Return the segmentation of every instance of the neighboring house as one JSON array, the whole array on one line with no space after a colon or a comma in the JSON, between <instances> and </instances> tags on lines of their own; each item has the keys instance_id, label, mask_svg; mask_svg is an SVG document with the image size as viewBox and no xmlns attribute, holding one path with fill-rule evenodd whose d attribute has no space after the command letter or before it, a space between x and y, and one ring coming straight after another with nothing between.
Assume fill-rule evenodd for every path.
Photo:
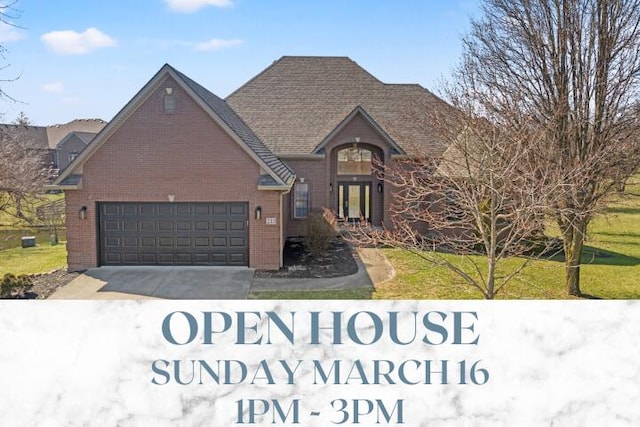
<instances>
[{"instance_id":1,"label":"neighboring house","mask_svg":"<svg viewBox=\"0 0 640 427\"><path fill-rule=\"evenodd\" d=\"M17 144L27 152L42 157L43 166L53 168L55 163L55 148L50 150L46 127L5 124L0 124L0 144Z\"/></svg>"},{"instance_id":2,"label":"neighboring house","mask_svg":"<svg viewBox=\"0 0 640 427\"><path fill-rule=\"evenodd\" d=\"M98 133L82 132L77 132L73 131L66 136L56 145L57 167L60 171L65 169L86 147L96 135Z\"/></svg>"},{"instance_id":3,"label":"neighboring house","mask_svg":"<svg viewBox=\"0 0 640 427\"><path fill-rule=\"evenodd\" d=\"M439 157L446 148L429 124L433 113L452 108L419 85L383 84L347 57L283 57L224 100L166 64L95 138L60 175L54 185L65 190L69 270L80 270L101 265L235 265L274 270L282 266L282 250L286 237L304 234L305 221L312 210L329 206L344 220L367 220L375 224L389 224L388 208L392 192L374 172L374 158L386 165L395 158L420 152Z\"/></svg>"},{"instance_id":4,"label":"neighboring house","mask_svg":"<svg viewBox=\"0 0 640 427\"><path fill-rule=\"evenodd\" d=\"M97 119L77 119L65 124L60 124L49 126L39 126L8 124L0 124L0 143L17 143L28 150L43 156L43 161L44 165L52 170L56 176L58 171L63 168L59 166L58 146L70 133L75 132L81 134L84 141L89 133L94 135L102 129L106 124L103 120Z\"/></svg>"}]
</instances>

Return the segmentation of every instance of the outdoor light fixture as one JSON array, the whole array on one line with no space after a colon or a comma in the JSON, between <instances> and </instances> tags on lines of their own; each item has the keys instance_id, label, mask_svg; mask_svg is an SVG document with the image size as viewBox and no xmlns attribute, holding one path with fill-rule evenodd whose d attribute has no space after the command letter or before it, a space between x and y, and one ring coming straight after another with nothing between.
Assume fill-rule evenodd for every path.
<instances>
[{"instance_id":1,"label":"outdoor light fixture","mask_svg":"<svg viewBox=\"0 0 640 427\"><path fill-rule=\"evenodd\" d=\"M329 185L329 190L331 194L333 191L333 185L331 182Z\"/></svg>"},{"instance_id":2,"label":"outdoor light fixture","mask_svg":"<svg viewBox=\"0 0 640 427\"><path fill-rule=\"evenodd\" d=\"M86 220L87 218L87 208L86 206L82 206L79 211L79 219L82 220Z\"/></svg>"},{"instance_id":3,"label":"outdoor light fixture","mask_svg":"<svg viewBox=\"0 0 640 427\"><path fill-rule=\"evenodd\" d=\"M166 95L172 95L173 91L173 88L171 87L166 87L165 90Z\"/></svg>"},{"instance_id":4,"label":"outdoor light fixture","mask_svg":"<svg viewBox=\"0 0 640 427\"><path fill-rule=\"evenodd\" d=\"M377 186L377 189L379 193L382 193L383 189L383 187L382 183L379 182Z\"/></svg>"},{"instance_id":5,"label":"outdoor light fixture","mask_svg":"<svg viewBox=\"0 0 640 427\"><path fill-rule=\"evenodd\" d=\"M255 209L255 219L260 221L262 213L262 209L261 206L257 206Z\"/></svg>"}]
</instances>

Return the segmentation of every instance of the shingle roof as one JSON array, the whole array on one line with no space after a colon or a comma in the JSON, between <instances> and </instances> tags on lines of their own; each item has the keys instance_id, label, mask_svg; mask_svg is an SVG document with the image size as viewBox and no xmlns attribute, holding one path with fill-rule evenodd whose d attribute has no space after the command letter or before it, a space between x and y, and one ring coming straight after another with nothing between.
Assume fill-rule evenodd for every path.
<instances>
[{"instance_id":1,"label":"shingle roof","mask_svg":"<svg viewBox=\"0 0 640 427\"><path fill-rule=\"evenodd\" d=\"M88 132L74 132L74 134L80 138L84 143L89 144L97 134L98 133Z\"/></svg>"},{"instance_id":2,"label":"shingle roof","mask_svg":"<svg viewBox=\"0 0 640 427\"><path fill-rule=\"evenodd\" d=\"M86 132L72 132L66 136L57 144L56 148L58 149L72 138L77 138L87 146L95 137L98 133Z\"/></svg>"},{"instance_id":3,"label":"shingle roof","mask_svg":"<svg viewBox=\"0 0 640 427\"><path fill-rule=\"evenodd\" d=\"M64 186L75 186L79 185L82 181L82 175L80 174L73 174L68 176L61 180L61 182L57 183L57 185Z\"/></svg>"},{"instance_id":4,"label":"shingle roof","mask_svg":"<svg viewBox=\"0 0 640 427\"><path fill-rule=\"evenodd\" d=\"M89 134L93 136L103 128L107 123L100 119L77 119L65 124L60 124L48 126L28 126L12 124L0 124L0 137L5 137L10 136L15 140L21 143L26 147L34 149L56 149L57 145L67 136L74 131L84 142L88 143Z\"/></svg>"},{"instance_id":5,"label":"shingle roof","mask_svg":"<svg viewBox=\"0 0 640 427\"><path fill-rule=\"evenodd\" d=\"M29 126L9 124L0 124L0 142L5 143L15 143L19 144L26 149L45 150L49 149L49 144L46 127L38 126Z\"/></svg>"},{"instance_id":6,"label":"shingle roof","mask_svg":"<svg viewBox=\"0 0 640 427\"><path fill-rule=\"evenodd\" d=\"M385 84L374 77L348 57L297 57L285 56L230 95L226 100L270 150L278 155L291 154L308 154L358 106L365 110L394 142L406 152L422 151L434 155L440 155L446 148L442 138L429 123L433 121L432 112L451 110L450 105L417 84Z\"/></svg>"},{"instance_id":7,"label":"shingle roof","mask_svg":"<svg viewBox=\"0 0 640 427\"><path fill-rule=\"evenodd\" d=\"M274 173L286 184L290 184L295 176L293 172L287 165L274 155L228 104L228 103L215 95L199 84L177 70L173 69L177 76L182 79L187 86L209 106L222 121L237 134L251 151Z\"/></svg>"},{"instance_id":8,"label":"shingle roof","mask_svg":"<svg viewBox=\"0 0 640 427\"><path fill-rule=\"evenodd\" d=\"M58 143L71 132L82 132L93 133L95 134L99 132L106 126L106 122L100 119L77 119L65 124L60 124L48 126L46 129L49 142L49 148L55 149Z\"/></svg>"}]
</instances>

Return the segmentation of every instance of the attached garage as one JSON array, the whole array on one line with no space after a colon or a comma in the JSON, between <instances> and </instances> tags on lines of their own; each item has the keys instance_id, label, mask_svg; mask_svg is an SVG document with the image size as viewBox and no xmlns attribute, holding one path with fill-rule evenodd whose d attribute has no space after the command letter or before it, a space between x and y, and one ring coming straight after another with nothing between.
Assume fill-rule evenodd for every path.
<instances>
[{"instance_id":1,"label":"attached garage","mask_svg":"<svg viewBox=\"0 0 640 427\"><path fill-rule=\"evenodd\" d=\"M284 240L283 197L291 191L296 178L292 170L269 150L227 103L169 65L165 65L106 126L55 181L55 188L65 190L68 262L69 271L80 271L100 266L172 265L233 266L272 270L281 268Z\"/></svg>"},{"instance_id":2,"label":"attached garage","mask_svg":"<svg viewBox=\"0 0 640 427\"><path fill-rule=\"evenodd\" d=\"M244 202L222 203L191 203L106 202L98 204L99 223L100 265L195 265L218 266L249 266L248 203Z\"/></svg>"}]
</instances>

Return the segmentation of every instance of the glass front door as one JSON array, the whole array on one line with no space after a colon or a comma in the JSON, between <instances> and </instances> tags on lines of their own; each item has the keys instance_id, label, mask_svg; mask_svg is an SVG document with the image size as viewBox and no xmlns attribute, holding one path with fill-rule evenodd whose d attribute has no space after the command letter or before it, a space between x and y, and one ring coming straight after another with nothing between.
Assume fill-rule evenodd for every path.
<instances>
[{"instance_id":1,"label":"glass front door","mask_svg":"<svg viewBox=\"0 0 640 427\"><path fill-rule=\"evenodd\" d=\"M365 221L370 223L371 195L371 183L339 183L338 188L338 214L340 219L351 222Z\"/></svg>"}]
</instances>

